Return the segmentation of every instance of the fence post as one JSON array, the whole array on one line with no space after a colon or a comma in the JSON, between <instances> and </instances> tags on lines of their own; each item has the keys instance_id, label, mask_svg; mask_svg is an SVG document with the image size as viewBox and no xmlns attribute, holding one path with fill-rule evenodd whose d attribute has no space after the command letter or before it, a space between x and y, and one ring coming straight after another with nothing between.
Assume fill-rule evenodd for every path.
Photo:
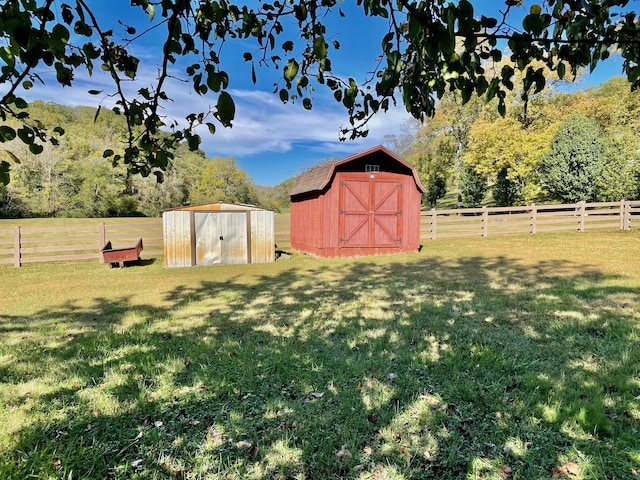
<instances>
[{"instance_id":1,"label":"fence post","mask_svg":"<svg viewBox=\"0 0 640 480\"><path fill-rule=\"evenodd\" d=\"M488 210L486 206L482 206L482 237L487 237L488 235Z\"/></svg>"},{"instance_id":2,"label":"fence post","mask_svg":"<svg viewBox=\"0 0 640 480\"><path fill-rule=\"evenodd\" d=\"M106 244L106 226L104 222L101 222L98 227L98 243L99 241L98 250L98 258L101 262L101 258L100 253Z\"/></svg>"},{"instance_id":3,"label":"fence post","mask_svg":"<svg viewBox=\"0 0 640 480\"><path fill-rule=\"evenodd\" d=\"M431 222L431 229L430 236L431 240L436 240L437 234L437 213L435 208L431 208L431 217L432 215Z\"/></svg>"},{"instance_id":4,"label":"fence post","mask_svg":"<svg viewBox=\"0 0 640 480\"><path fill-rule=\"evenodd\" d=\"M586 202L584 201L579 201L576 208L579 208L579 212L578 231L580 232L584 232L585 228L585 215L586 207L585 209Z\"/></svg>"},{"instance_id":5,"label":"fence post","mask_svg":"<svg viewBox=\"0 0 640 480\"><path fill-rule=\"evenodd\" d=\"M619 214L619 229L622 230L626 230L625 226L625 222L626 218L625 212L626 208L625 201L624 199L620 201Z\"/></svg>"},{"instance_id":6,"label":"fence post","mask_svg":"<svg viewBox=\"0 0 640 480\"><path fill-rule=\"evenodd\" d=\"M530 224L530 234L536 234L537 232L537 207L535 203L531 203Z\"/></svg>"},{"instance_id":7,"label":"fence post","mask_svg":"<svg viewBox=\"0 0 640 480\"><path fill-rule=\"evenodd\" d=\"M21 267L21 230L20 226L16 226L14 233L14 267Z\"/></svg>"},{"instance_id":8,"label":"fence post","mask_svg":"<svg viewBox=\"0 0 640 480\"><path fill-rule=\"evenodd\" d=\"M624 230L628 230L627 231L631 229L631 202L629 201L625 201L624 228Z\"/></svg>"}]
</instances>

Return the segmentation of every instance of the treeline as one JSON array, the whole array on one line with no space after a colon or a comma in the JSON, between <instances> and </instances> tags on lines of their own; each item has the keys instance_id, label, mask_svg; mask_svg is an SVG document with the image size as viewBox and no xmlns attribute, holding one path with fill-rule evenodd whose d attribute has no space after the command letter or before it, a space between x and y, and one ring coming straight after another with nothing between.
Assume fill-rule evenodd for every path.
<instances>
[{"instance_id":1,"label":"treeline","mask_svg":"<svg viewBox=\"0 0 640 480\"><path fill-rule=\"evenodd\" d=\"M597 88L573 93L563 93L563 84L552 81L547 89L530 97L528 104L522 103L519 91L506 99L507 109L504 117L499 114L495 105L488 105L475 98L463 105L459 97L453 94L446 95L440 103L437 114L423 126L406 126L411 131L389 139L392 147L415 165L428 192L424 198L424 206L433 206L448 193L460 200L464 206L476 206L487 203L502 206L536 203L590 201L613 201L640 199L640 92L631 92L629 83L621 78L614 78Z\"/></svg>"},{"instance_id":2,"label":"treeline","mask_svg":"<svg viewBox=\"0 0 640 480\"><path fill-rule=\"evenodd\" d=\"M164 176L164 182L158 183L155 176L145 178L138 175L130 175L122 164L114 167L102 155L105 149L117 150L123 143L125 125L121 118L110 111L102 111L96 118L96 109L88 107L68 107L52 103L34 102L30 107L30 116L45 126L62 125L65 130L58 146L45 145L44 152L34 156L18 139L5 145L21 162L12 164L11 181L7 186L0 185L0 217L8 218L31 217L62 217L158 216L164 209L183 205L222 201L248 203L279 210L288 206L287 194L291 181L274 187L262 187L255 185L245 172L238 167L232 158L207 159L203 151L190 151L184 146L177 151L175 158Z\"/></svg>"},{"instance_id":3,"label":"treeline","mask_svg":"<svg viewBox=\"0 0 640 480\"><path fill-rule=\"evenodd\" d=\"M631 92L627 80L615 77L598 88L567 94L561 82L550 81L546 89L530 97L528 104L522 102L520 92L514 91L511 98L506 98L506 115L501 116L495 106L474 98L464 104L456 94L448 94L440 101L437 114L423 125L408 123L404 135L384 138L387 145L415 165L427 192L423 199L424 207L433 207L447 194L468 207L483 204L506 206L531 203L634 200L640 198L640 92ZM121 118L109 111L103 111L96 118L96 110L89 107L67 107L51 103L33 102L30 115L44 125L63 125L66 131L57 147L47 146L41 154L34 155L18 140L5 144L21 161L12 167L10 185L0 187L0 217L43 217L52 216L99 217L140 215L157 216L164 209L183 205L223 201L255 204L278 211L288 207L293 178L273 187L257 186L231 157L208 159L202 151L191 152L185 147L179 149L162 182L129 174L123 166L113 166L102 157L102 151L122 145L125 125Z\"/></svg>"}]
</instances>

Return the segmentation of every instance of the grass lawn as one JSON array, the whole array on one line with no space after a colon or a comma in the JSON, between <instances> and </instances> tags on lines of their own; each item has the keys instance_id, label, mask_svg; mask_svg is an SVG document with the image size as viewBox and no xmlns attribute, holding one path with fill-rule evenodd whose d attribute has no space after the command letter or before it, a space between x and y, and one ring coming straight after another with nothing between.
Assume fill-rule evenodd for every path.
<instances>
[{"instance_id":1,"label":"grass lawn","mask_svg":"<svg viewBox=\"0 0 640 480\"><path fill-rule=\"evenodd\" d=\"M0 304L0 479L79 479L461 479L629 479L640 478L640 233L634 232L495 237L426 242L421 253L350 260L319 260L297 255L274 264L165 270L161 260L142 266L114 270L95 262L0 267L3 292Z\"/></svg>"}]
</instances>

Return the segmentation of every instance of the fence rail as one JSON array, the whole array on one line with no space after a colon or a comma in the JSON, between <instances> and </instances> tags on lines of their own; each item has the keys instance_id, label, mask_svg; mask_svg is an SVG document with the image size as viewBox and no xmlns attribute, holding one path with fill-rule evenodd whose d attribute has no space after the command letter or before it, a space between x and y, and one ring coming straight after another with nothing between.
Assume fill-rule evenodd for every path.
<instances>
[{"instance_id":1,"label":"fence rail","mask_svg":"<svg viewBox=\"0 0 640 480\"><path fill-rule=\"evenodd\" d=\"M574 204L538 205L507 207L491 207L421 211L421 239L426 240L471 236L484 236L503 234L526 233L532 234L549 232L570 231L583 232L587 230L616 228L622 230L630 230L633 222L640 222L640 201L622 201L593 203L579 202Z\"/></svg>"},{"instance_id":2,"label":"fence rail","mask_svg":"<svg viewBox=\"0 0 640 480\"><path fill-rule=\"evenodd\" d=\"M109 239L112 243L113 248L125 248L134 245L139 238L143 238L145 256L157 256L163 254L162 222L159 218L157 223L142 224L138 223L107 224L103 223L83 226L47 227L26 227L16 226L12 228L0 229L0 264L13 264L16 268L28 263L34 263L56 261L101 260L100 251Z\"/></svg>"},{"instance_id":3,"label":"fence rail","mask_svg":"<svg viewBox=\"0 0 640 480\"><path fill-rule=\"evenodd\" d=\"M587 230L604 229L628 230L640 223L640 201L565 204L557 205L538 205L435 210L421 212L421 240L425 240L506 234L533 234L549 232L570 231L583 232ZM144 245L143 256L155 257L163 255L163 242L162 219L148 219L148 223L132 222L108 224L104 223L82 226L48 227L28 227L0 228L0 264L12 264L17 267L30 263L56 261L101 260L100 251L109 239L114 249L132 247L142 237ZM278 248L289 248L289 215L276 216L276 243Z\"/></svg>"}]
</instances>

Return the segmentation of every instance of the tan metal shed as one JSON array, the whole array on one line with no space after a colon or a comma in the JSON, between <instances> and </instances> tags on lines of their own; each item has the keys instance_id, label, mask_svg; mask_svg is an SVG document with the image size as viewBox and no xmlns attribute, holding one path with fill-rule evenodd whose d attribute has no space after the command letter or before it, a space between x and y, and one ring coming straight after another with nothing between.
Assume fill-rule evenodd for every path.
<instances>
[{"instance_id":1,"label":"tan metal shed","mask_svg":"<svg viewBox=\"0 0 640 480\"><path fill-rule=\"evenodd\" d=\"M218 202L213 204L182 207L163 211L164 267L182 267L227 264L245 264L274 262L275 258L274 212L251 205Z\"/></svg>"}]
</instances>

